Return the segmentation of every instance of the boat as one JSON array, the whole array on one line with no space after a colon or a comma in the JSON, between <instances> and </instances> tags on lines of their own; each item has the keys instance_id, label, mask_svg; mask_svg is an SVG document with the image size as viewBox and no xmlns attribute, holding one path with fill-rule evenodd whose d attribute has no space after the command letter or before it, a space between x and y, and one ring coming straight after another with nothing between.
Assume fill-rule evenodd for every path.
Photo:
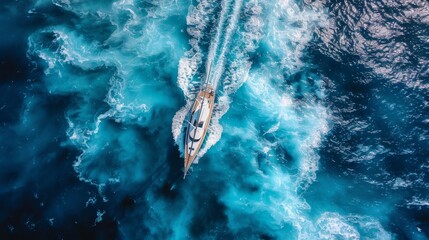
<instances>
[{"instance_id":1,"label":"boat","mask_svg":"<svg viewBox=\"0 0 429 240\"><path fill-rule=\"evenodd\" d=\"M196 158L199 151L204 141L211 118L213 110L215 98L215 91L214 87L208 84L207 80L200 90L190 111L189 120L187 124L184 141L185 150L184 171L184 180L190 167Z\"/></svg>"}]
</instances>

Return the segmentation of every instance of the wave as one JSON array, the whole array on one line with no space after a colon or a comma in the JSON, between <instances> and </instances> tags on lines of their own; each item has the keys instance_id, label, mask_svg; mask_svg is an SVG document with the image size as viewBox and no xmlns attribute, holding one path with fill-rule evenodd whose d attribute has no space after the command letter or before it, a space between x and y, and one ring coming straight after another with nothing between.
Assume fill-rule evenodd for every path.
<instances>
[{"instance_id":1,"label":"wave","mask_svg":"<svg viewBox=\"0 0 429 240\"><path fill-rule=\"evenodd\" d=\"M365 216L351 215L344 217L337 213L326 212L318 219L316 223L319 229L318 236L319 239L329 239L336 238L340 237L346 239L361 239L363 236L367 239L393 239L384 229L378 221L372 218Z\"/></svg>"},{"instance_id":2,"label":"wave","mask_svg":"<svg viewBox=\"0 0 429 240\"><path fill-rule=\"evenodd\" d=\"M419 26L428 26L428 3L423 1L393 2L383 0L366 4L356 3L352 1L345 1L338 5L329 24L319 29L318 34L322 42L319 47L328 55L338 61L348 61L345 57L347 53L360 58L352 63L356 63L371 69L374 74L395 84L402 84L410 88L416 88L427 92L429 84L423 79L427 79L429 72L426 64L429 60L426 55L419 54L413 55L411 49L427 49L424 44L429 40L427 31ZM361 11L366 12L360 17L356 17L356 12ZM409 28L407 23L414 23L417 29ZM404 12L395 10L404 8ZM405 37L409 41L402 41Z\"/></svg>"},{"instance_id":3,"label":"wave","mask_svg":"<svg viewBox=\"0 0 429 240\"><path fill-rule=\"evenodd\" d=\"M177 22L168 22L170 18L183 14L187 7L170 1L158 1L149 8L141 8L143 3L131 1L106 2L95 8L91 3L60 1L55 1L54 5L72 14L74 21L68 22L68 19L61 19L64 24L51 25L34 32L28 39L28 49L27 54L30 60L43 68L45 74L43 81L49 94L70 96L72 100L65 114L69 127L67 134L71 144L82 152L73 165L81 180L98 186L101 192L106 185L132 181L140 181L151 173L147 158L155 155L150 149L150 142L136 131L136 127L149 136L167 131L163 126L166 119L159 119L163 114L172 115L177 106L175 92L165 88L176 75L175 68L179 58L183 53L186 42L180 41L181 35ZM51 7L48 2L39 2L29 14L37 15ZM86 18L101 28L95 28L90 32L86 31ZM133 167L139 167L143 171L138 174L129 174ZM122 152L114 150L119 146L124 147ZM165 158L166 153L162 153L159 158ZM175 26L174 31L168 24ZM159 94L167 98L159 98ZM173 45L172 38L176 41ZM119 126L126 128L121 130Z\"/></svg>"}]
</instances>

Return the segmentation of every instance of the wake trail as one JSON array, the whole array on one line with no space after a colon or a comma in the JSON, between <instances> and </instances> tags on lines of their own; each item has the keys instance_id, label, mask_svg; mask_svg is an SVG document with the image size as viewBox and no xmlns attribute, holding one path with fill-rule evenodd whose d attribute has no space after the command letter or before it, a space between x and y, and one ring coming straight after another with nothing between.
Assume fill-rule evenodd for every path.
<instances>
[{"instance_id":1,"label":"wake trail","mask_svg":"<svg viewBox=\"0 0 429 240\"><path fill-rule=\"evenodd\" d=\"M205 70L207 75L210 75L209 71L210 71L212 66L215 61L215 58L221 37L222 30L226 21L228 11L228 7L227 5L231 2L227 2L226 0L221 2L221 6L222 5L219 21L218 23L219 25L217 29L216 34L214 39L211 43L209 49L208 57L206 63Z\"/></svg>"},{"instance_id":2,"label":"wake trail","mask_svg":"<svg viewBox=\"0 0 429 240\"><path fill-rule=\"evenodd\" d=\"M207 59L206 72L212 65L211 69L213 72L213 76L209 79L211 86L212 84L216 90L216 88L224 70L225 58L225 54L228 49L230 44L231 38L237 26L238 20L242 6L242 0L238 0L233 2L229 1L223 2L222 10L220 18L219 24L215 38L213 42L214 44L209 48L208 61ZM233 12L226 17L229 19L225 19L226 13L230 13L231 11ZM228 25L224 32L224 26L227 21ZM231 8L231 3L234 3L232 9ZM208 71L207 74L212 75ZM226 33L222 37L223 33Z\"/></svg>"}]
</instances>

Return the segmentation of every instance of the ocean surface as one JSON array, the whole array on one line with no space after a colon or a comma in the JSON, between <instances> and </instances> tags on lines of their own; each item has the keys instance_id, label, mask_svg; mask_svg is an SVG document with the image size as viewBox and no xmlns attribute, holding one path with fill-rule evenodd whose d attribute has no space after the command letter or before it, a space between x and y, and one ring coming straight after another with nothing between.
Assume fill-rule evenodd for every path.
<instances>
[{"instance_id":1,"label":"ocean surface","mask_svg":"<svg viewBox=\"0 0 429 240\"><path fill-rule=\"evenodd\" d=\"M429 239L429 2L425 0L264 0L43 0L23 1L3 0L0 9L0 239L418 239ZM206 141L188 176L183 181L183 123L207 71L216 90L216 104Z\"/></svg>"}]
</instances>

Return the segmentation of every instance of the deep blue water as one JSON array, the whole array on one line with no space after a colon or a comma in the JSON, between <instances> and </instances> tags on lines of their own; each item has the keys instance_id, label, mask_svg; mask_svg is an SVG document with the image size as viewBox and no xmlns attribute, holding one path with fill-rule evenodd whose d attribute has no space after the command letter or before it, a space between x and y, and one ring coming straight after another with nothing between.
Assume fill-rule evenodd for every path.
<instances>
[{"instance_id":1,"label":"deep blue water","mask_svg":"<svg viewBox=\"0 0 429 240\"><path fill-rule=\"evenodd\" d=\"M0 239L429 239L429 2L423 0L317 1L200 0L196 1L151 0L92 1L62 0L6 1L0 7L0 100L0 154ZM216 87L217 100L206 142L189 176L183 181L183 122L208 68L212 70L210 80Z\"/></svg>"}]
</instances>

